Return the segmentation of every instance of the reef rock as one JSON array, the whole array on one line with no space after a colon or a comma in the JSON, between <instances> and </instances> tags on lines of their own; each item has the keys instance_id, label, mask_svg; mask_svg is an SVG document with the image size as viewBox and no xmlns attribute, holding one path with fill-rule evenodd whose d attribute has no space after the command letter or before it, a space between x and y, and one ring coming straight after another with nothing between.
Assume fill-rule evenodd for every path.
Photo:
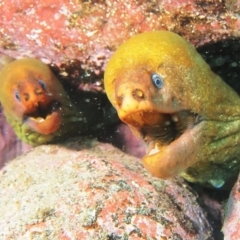
<instances>
[{"instance_id":1,"label":"reef rock","mask_svg":"<svg viewBox=\"0 0 240 240\"><path fill-rule=\"evenodd\" d=\"M51 0L34 1L2 0L0 6L0 51L1 51L13 57L33 57L42 59L46 63L52 62L58 65L73 59L78 60L82 68L94 71L96 73L102 73L106 62L111 54L125 40L135 34L146 31L163 29L172 31L178 33L196 45L200 45L206 42L211 42L231 36L240 36L239 32L240 20L236 10L236 6L230 1L206 0L184 0L180 1L176 0L126 1L122 0L94 1L62 0L57 1Z\"/></svg>"},{"instance_id":2,"label":"reef rock","mask_svg":"<svg viewBox=\"0 0 240 240\"><path fill-rule=\"evenodd\" d=\"M60 145L43 145L36 148L9 163L0 171L0 216L0 239L96 239L174 239L197 240L212 239L212 229L197 202L197 196L180 177L169 180L162 180L152 177L146 172L137 158L129 156L108 144L99 143L93 140L80 139Z\"/></svg>"},{"instance_id":3,"label":"reef rock","mask_svg":"<svg viewBox=\"0 0 240 240\"><path fill-rule=\"evenodd\" d=\"M227 203L226 208L224 223L222 230L224 234L224 240L231 240L240 239L240 230L239 232L240 224L240 214L239 216L240 208L240 174L238 180L235 184L231 192L229 199Z\"/></svg>"},{"instance_id":4,"label":"reef rock","mask_svg":"<svg viewBox=\"0 0 240 240\"><path fill-rule=\"evenodd\" d=\"M29 145L23 142L17 138L12 128L7 122L2 109L0 105L0 168L8 161L14 158L31 149L32 147Z\"/></svg>"}]
</instances>

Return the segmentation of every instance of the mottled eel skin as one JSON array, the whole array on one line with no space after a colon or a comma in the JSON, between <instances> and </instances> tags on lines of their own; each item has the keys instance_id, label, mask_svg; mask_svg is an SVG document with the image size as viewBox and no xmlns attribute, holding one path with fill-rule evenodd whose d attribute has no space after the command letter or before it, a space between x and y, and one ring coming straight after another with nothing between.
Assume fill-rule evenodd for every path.
<instances>
[{"instance_id":1,"label":"mottled eel skin","mask_svg":"<svg viewBox=\"0 0 240 240\"><path fill-rule=\"evenodd\" d=\"M10 123L18 137L29 144L33 145L37 145L56 140L61 138L69 132L71 128L81 123L84 124L84 119L80 112L73 105L68 96L65 92L62 86L50 70L47 65L36 59L27 58L14 61L6 65L0 72L0 102L3 107L7 120Z\"/></svg>"},{"instance_id":2,"label":"mottled eel skin","mask_svg":"<svg viewBox=\"0 0 240 240\"><path fill-rule=\"evenodd\" d=\"M111 102L116 109L121 120L126 123L137 136L143 139L148 147L146 155L143 159L143 164L150 173L161 178L169 178L179 174L189 181L218 188L225 187L230 187L238 175L240 166L240 99L237 93L232 89L217 75L213 73L202 58L190 44L177 34L166 31L154 31L140 34L133 37L124 43L113 55L107 64L104 78L105 90Z\"/></svg>"}]
</instances>

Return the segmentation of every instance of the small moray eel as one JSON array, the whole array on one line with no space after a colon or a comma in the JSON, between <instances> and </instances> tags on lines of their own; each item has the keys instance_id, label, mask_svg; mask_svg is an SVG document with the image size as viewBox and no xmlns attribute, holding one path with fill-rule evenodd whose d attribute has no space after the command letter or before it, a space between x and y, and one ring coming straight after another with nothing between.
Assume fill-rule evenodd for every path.
<instances>
[{"instance_id":1,"label":"small moray eel","mask_svg":"<svg viewBox=\"0 0 240 240\"><path fill-rule=\"evenodd\" d=\"M121 120L128 125L134 134L145 141L147 150L143 160L144 167L154 176L165 179L179 174L187 180L211 187L222 188L230 188L237 177L240 167L240 99L237 93L226 84L219 76L212 72L208 65L197 52L194 47L177 34L166 31L154 31L140 34L133 37L120 46L110 59L106 67L104 78L105 90L110 101L116 109Z\"/></svg>"},{"instance_id":2,"label":"small moray eel","mask_svg":"<svg viewBox=\"0 0 240 240\"><path fill-rule=\"evenodd\" d=\"M0 82L1 86L0 91L0 102L4 110L7 120L13 128L18 137L29 144L33 145L37 145L52 141L65 135L69 130L69 125L79 122L82 118L76 114L77 110L73 105L57 78L52 73L48 66L36 59L27 58L14 61L6 65L0 72Z\"/></svg>"}]
</instances>

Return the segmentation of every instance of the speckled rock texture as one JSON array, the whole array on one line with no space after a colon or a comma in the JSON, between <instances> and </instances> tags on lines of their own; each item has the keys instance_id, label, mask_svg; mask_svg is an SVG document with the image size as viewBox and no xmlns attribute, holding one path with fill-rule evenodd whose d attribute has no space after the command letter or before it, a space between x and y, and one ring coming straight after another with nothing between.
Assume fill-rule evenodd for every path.
<instances>
[{"instance_id":1,"label":"speckled rock texture","mask_svg":"<svg viewBox=\"0 0 240 240\"><path fill-rule=\"evenodd\" d=\"M0 168L8 161L15 158L16 157L29 150L33 147L23 142L17 138L12 128L6 121L6 119L2 111L1 105L0 107Z\"/></svg>"},{"instance_id":2,"label":"speckled rock texture","mask_svg":"<svg viewBox=\"0 0 240 240\"><path fill-rule=\"evenodd\" d=\"M238 180L232 190L228 201L226 206L224 224L222 230L224 234L224 240L233 240L240 239L240 214L240 174Z\"/></svg>"},{"instance_id":3,"label":"speckled rock texture","mask_svg":"<svg viewBox=\"0 0 240 240\"><path fill-rule=\"evenodd\" d=\"M33 0L24 1L14 0L2 0L0 4L0 51L1 51L13 57L34 57L42 59L46 63L52 62L58 65L74 59L79 61L80 66L84 69L91 70L98 74L102 73L106 62L114 50L128 38L135 34L146 31L164 29L178 33L196 45L201 45L207 42L211 42L231 36L239 36L240 19L237 13L237 8L239 11L239 4L233 1L211 0L161 0L139 1L135 0L127 1L122 0L94 1L64 0L55 1L53 0L43 0L37 2Z\"/></svg>"},{"instance_id":4,"label":"speckled rock texture","mask_svg":"<svg viewBox=\"0 0 240 240\"><path fill-rule=\"evenodd\" d=\"M151 177L143 168L138 159L127 155L108 144L98 143L92 140L82 139L66 143L64 146L56 145L43 145L34 149L9 163L0 173L0 230L0 239L70 239L74 240L81 239L98 239L103 240L112 239L160 239L164 240L169 239L199 240L212 239L212 230L203 212L197 203L197 196L180 177L165 181Z\"/></svg>"}]
</instances>

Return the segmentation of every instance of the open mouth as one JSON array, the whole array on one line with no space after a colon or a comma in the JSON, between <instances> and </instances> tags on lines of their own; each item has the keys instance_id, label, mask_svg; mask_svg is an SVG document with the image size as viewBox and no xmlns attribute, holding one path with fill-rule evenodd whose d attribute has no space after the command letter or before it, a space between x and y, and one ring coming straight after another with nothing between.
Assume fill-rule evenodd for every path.
<instances>
[{"instance_id":1,"label":"open mouth","mask_svg":"<svg viewBox=\"0 0 240 240\"><path fill-rule=\"evenodd\" d=\"M50 134L56 131L59 127L61 123L61 116L60 109L61 111L61 106L60 102L56 101L52 101L51 103L46 106L41 106L39 103L34 110L34 112L29 113L24 116L24 123L26 124L35 131L40 133L43 134Z\"/></svg>"},{"instance_id":2,"label":"open mouth","mask_svg":"<svg viewBox=\"0 0 240 240\"><path fill-rule=\"evenodd\" d=\"M200 118L198 114L190 112L185 110L186 111L182 111L175 113L171 114L161 113L154 111L141 111L133 113L125 117L123 120L125 123L129 124L132 130L135 134L143 139L148 146L147 153L149 155L159 152L161 146L165 146L169 144L179 138L186 130L191 128L200 122Z\"/></svg>"}]
</instances>

